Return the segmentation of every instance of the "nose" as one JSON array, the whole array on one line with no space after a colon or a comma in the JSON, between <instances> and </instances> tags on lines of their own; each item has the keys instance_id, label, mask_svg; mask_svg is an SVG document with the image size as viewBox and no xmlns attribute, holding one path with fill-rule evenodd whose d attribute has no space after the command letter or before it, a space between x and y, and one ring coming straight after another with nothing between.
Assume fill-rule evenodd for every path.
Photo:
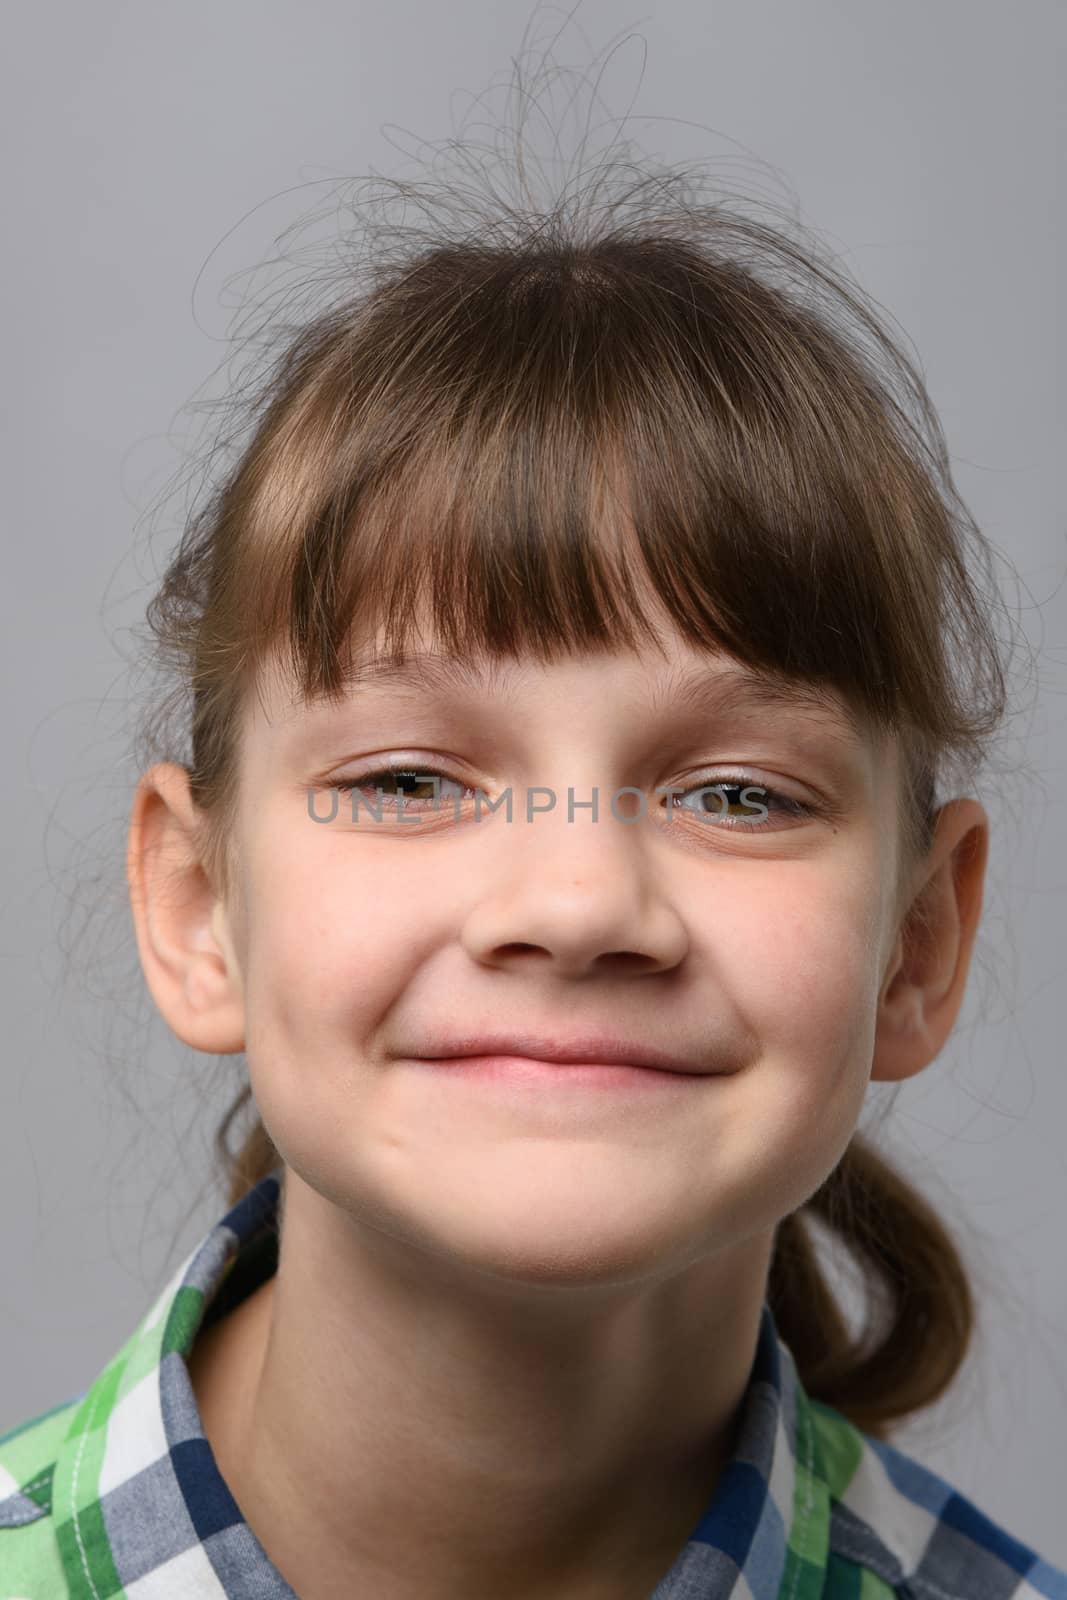
<instances>
[{"instance_id":1,"label":"nose","mask_svg":"<svg viewBox=\"0 0 1067 1600\"><path fill-rule=\"evenodd\" d=\"M484 844L478 886L463 920L462 941L469 954L480 963L500 967L532 966L570 976L612 972L666 972L680 965L689 947L688 931L661 856L667 847L641 818L629 820L637 805L633 796L619 798L615 815L602 789L598 795L597 816L580 808L581 791L575 790L576 805L569 816L566 787L562 788L551 812L537 812L528 820L524 796L519 795L512 823L504 822Z\"/></svg>"}]
</instances>

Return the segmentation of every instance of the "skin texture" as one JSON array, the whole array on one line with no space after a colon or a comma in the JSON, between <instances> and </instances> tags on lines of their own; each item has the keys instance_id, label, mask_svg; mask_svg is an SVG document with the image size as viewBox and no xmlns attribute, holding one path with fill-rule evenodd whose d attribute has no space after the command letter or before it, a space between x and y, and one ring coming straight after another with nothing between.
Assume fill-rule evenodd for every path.
<instances>
[{"instance_id":1,"label":"skin texture","mask_svg":"<svg viewBox=\"0 0 1067 1600\"><path fill-rule=\"evenodd\" d=\"M133 803L127 868L145 981L174 1034L198 1051L246 1052L255 1102L285 1162L286 1208L277 1275L197 1341L189 1365L206 1432L237 1501L269 1555L304 1600L508 1597L601 1600L648 1596L691 1532L729 1456L752 1359L776 1226L824 1181L854 1134L869 1081L907 1079L934 1060L958 1015L980 910L989 822L974 799L944 805L930 855L908 874L906 905L923 897L926 932L898 916L898 750L786 710L681 711L668 680L697 667L721 684L738 663L694 651L664 626L656 649L512 665L470 692L365 687L342 708L300 706L277 668L246 706L237 833L241 893L226 906L203 872L185 769L164 763L143 774ZM613 1034L682 1055L706 1072L657 1091L503 1091L413 1062L446 1028ZM334 823L311 822L306 790L319 783L318 814L329 814L329 782L387 762L450 774L444 811L417 824L351 822L345 794ZM798 819L772 810L764 831L657 809L656 785L697 787L737 770L800 801L826 795L833 815ZM449 801L465 785L515 795L514 820L454 821ZM648 818L634 825L613 819L608 797L626 784L648 793ZM525 821L524 787L554 789L557 809ZM568 785L580 801L600 790L600 814L566 811Z\"/></svg>"}]
</instances>

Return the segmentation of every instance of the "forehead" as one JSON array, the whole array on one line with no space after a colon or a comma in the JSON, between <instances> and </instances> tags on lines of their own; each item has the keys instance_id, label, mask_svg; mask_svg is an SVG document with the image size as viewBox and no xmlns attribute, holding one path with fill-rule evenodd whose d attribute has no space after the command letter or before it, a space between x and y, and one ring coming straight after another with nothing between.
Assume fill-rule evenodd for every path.
<instances>
[{"instance_id":1,"label":"forehead","mask_svg":"<svg viewBox=\"0 0 1067 1600\"><path fill-rule=\"evenodd\" d=\"M254 700L271 726L289 727L324 721L339 710L394 703L400 708L432 702L469 705L578 684L589 677L599 694L616 695L621 705L641 707L649 716L703 714L722 717L743 713L790 717L808 723L844 743L876 742L870 720L831 685L817 684L756 671L721 651L696 649L677 635L659 633L648 648L585 652L578 649L547 659L537 656L451 655L430 638L399 655L384 649L377 639L350 649L338 698L307 701L277 657L265 665Z\"/></svg>"}]
</instances>

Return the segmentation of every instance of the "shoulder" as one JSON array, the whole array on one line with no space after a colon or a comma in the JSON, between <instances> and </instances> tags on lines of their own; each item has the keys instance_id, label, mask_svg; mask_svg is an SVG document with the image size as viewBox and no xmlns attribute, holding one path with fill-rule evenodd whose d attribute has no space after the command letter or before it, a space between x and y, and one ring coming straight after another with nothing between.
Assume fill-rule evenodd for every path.
<instances>
[{"instance_id":1,"label":"shoulder","mask_svg":"<svg viewBox=\"0 0 1067 1600\"><path fill-rule=\"evenodd\" d=\"M898 1447L860 1431L835 1409L809 1400L821 1466L830 1490L829 1567L842 1573L842 1593L899 1595L911 1600L1067 1600L1067 1573L1011 1534L958 1489ZM885 1586L854 1589L857 1567Z\"/></svg>"},{"instance_id":2,"label":"shoulder","mask_svg":"<svg viewBox=\"0 0 1067 1600\"><path fill-rule=\"evenodd\" d=\"M53 1600L67 1590L54 1521L52 1492L56 1466L84 1396L57 1405L0 1435L0 1600Z\"/></svg>"}]
</instances>

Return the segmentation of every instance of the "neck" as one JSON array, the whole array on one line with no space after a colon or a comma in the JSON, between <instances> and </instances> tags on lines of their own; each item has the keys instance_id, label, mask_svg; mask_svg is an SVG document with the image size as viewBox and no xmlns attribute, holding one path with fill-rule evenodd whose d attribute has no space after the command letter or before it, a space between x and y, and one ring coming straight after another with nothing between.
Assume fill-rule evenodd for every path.
<instances>
[{"instance_id":1,"label":"neck","mask_svg":"<svg viewBox=\"0 0 1067 1600\"><path fill-rule=\"evenodd\" d=\"M712 1255L655 1280L577 1288L509 1280L470 1270L347 1217L290 1174L277 1274L196 1341L188 1365L204 1428L221 1471L253 1532L301 1600L339 1600L364 1587L382 1600L504 1592L516 1600L647 1596L670 1567L701 1516L732 1452L755 1348L773 1234L727 1260Z\"/></svg>"}]
</instances>

